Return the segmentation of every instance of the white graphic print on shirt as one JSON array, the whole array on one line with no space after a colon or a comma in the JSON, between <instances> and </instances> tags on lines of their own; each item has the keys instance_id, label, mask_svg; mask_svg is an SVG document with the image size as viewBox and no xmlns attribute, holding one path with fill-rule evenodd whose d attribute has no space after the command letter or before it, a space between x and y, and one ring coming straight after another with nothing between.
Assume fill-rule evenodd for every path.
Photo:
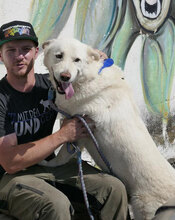
<instances>
[{"instance_id":1,"label":"white graphic print on shirt","mask_svg":"<svg viewBox=\"0 0 175 220\"><path fill-rule=\"evenodd\" d=\"M25 135L28 133L32 135L36 133L40 129L41 125L49 121L53 116L53 115L51 112L51 108L49 102L49 100L43 100L43 98L40 102L40 106L38 108L34 108L27 111L25 111L18 113L12 113L14 112L8 113L8 114L10 118L12 125L14 128L16 135L19 136Z\"/></svg>"}]
</instances>

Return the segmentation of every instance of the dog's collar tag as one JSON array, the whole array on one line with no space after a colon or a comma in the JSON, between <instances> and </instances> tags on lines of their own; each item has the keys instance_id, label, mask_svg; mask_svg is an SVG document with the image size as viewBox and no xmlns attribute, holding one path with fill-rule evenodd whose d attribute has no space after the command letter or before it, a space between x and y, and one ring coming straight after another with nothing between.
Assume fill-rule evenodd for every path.
<instances>
[{"instance_id":1,"label":"dog's collar tag","mask_svg":"<svg viewBox=\"0 0 175 220\"><path fill-rule=\"evenodd\" d=\"M104 68L112 66L114 63L113 59L109 58L107 59L105 59L103 63L103 65L100 69L98 73L99 75L101 72Z\"/></svg>"}]
</instances>

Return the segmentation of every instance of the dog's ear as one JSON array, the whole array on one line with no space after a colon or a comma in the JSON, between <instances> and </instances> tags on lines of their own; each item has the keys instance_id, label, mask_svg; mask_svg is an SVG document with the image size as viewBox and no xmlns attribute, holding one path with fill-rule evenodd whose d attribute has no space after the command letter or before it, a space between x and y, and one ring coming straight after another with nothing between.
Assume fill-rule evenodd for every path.
<instances>
[{"instance_id":1,"label":"dog's ear","mask_svg":"<svg viewBox=\"0 0 175 220\"><path fill-rule=\"evenodd\" d=\"M89 47L87 51L88 56L90 59L91 60L95 60L96 61L100 60L100 52L99 54L98 50L94 49L90 47Z\"/></svg>"},{"instance_id":2,"label":"dog's ear","mask_svg":"<svg viewBox=\"0 0 175 220\"><path fill-rule=\"evenodd\" d=\"M45 46L46 48L49 44L50 46L50 43L54 40L49 40L47 41L42 44L42 48L45 49Z\"/></svg>"}]
</instances>

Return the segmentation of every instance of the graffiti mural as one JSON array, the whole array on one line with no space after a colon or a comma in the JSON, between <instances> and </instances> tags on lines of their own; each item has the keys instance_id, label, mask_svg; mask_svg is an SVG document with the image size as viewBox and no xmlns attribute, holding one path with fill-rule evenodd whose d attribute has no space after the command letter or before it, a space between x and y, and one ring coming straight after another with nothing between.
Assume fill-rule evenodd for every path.
<instances>
[{"instance_id":1,"label":"graffiti mural","mask_svg":"<svg viewBox=\"0 0 175 220\"><path fill-rule=\"evenodd\" d=\"M63 31L72 12L75 8L75 18L72 22L74 27L74 36L78 39L103 51L113 58L114 62L124 70L126 79L133 89L134 95L140 109L141 115L148 128L155 142L167 159L175 156L175 63L175 6L175 0L79 0L50 0L46 1L40 0L26 0L25 2L20 0L6 1L0 0L1 8L0 7L1 24L16 19L21 19L30 21L33 25L39 38L40 45L48 39L55 38Z\"/></svg>"}]
</instances>

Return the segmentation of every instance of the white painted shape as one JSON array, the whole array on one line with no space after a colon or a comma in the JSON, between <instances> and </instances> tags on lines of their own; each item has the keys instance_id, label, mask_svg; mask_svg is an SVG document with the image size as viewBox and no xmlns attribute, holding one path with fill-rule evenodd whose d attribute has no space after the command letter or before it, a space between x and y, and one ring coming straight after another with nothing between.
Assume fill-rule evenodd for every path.
<instances>
[{"instance_id":1,"label":"white painted shape","mask_svg":"<svg viewBox=\"0 0 175 220\"><path fill-rule=\"evenodd\" d=\"M71 12L68 20L60 34L60 36L66 36L73 37L74 35L74 27L76 12L77 2L77 0L76 1L76 2L75 2Z\"/></svg>"},{"instance_id":2,"label":"white painted shape","mask_svg":"<svg viewBox=\"0 0 175 220\"><path fill-rule=\"evenodd\" d=\"M145 103L142 89L142 85L140 76L141 74L140 69L141 65L140 64L142 55L141 54L142 46L143 42L142 35L141 35L137 37L130 50L127 56L127 57L124 70L125 78L128 83L132 89L134 94L134 97L136 101L141 113L142 113L142 116L147 114L147 111Z\"/></svg>"},{"instance_id":3,"label":"white painted shape","mask_svg":"<svg viewBox=\"0 0 175 220\"><path fill-rule=\"evenodd\" d=\"M30 11L32 0L25 0L25 4L24 1L18 0L0 0L0 18L0 26L5 23L15 20L22 20L27 21L29 20L30 12ZM23 4L21 3L23 2Z\"/></svg>"}]
</instances>

